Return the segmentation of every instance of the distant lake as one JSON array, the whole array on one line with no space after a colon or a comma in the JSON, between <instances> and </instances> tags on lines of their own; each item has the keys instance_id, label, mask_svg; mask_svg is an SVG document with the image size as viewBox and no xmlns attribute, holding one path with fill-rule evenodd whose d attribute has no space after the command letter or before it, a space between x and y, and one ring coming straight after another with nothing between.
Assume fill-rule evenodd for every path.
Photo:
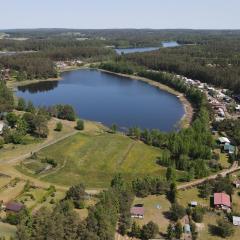
<instances>
[{"instance_id":1,"label":"distant lake","mask_svg":"<svg viewBox=\"0 0 240 240\"><path fill-rule=\"evenodd\" d=\"M168 41L166 42L162 42L162 46L165 48L177 47L181 45L179 44L175 41Z\"/></svg>"},{"instance_id":2,"label":"distant lake","mask_svg":"<svg viewBox=\"0 0 240 240\"><path fill-rule=\"evenodd\" d=\"M184 113L184 109L182 104L176 96L141 81L131 79L106 73L96 70L81 69L83 70L68 72L62 74L63 80L57 81L51 81L36 83L24 86L18 87L16 95L32 101L37 106L48 106L56 104L69 104L74 107L77 113L81 118L100 122L108 126L114 123L123 129L136 126L149 129L159 129L166 132L174 130L176 125L182 117Z\"/></svg>"},{"instance_id":3,"label":"distant lake","mask_svg":"<svg viewBox=\"0 0 240 240\"><path fill-rule=\"evenodd\" d=\"M160 46L158 47L150 47L134 48L116 48L115 50L119 55L123 53L126 54L130 53L145 52L154 51L159 49L161 48ZM164 48L176 47L181 46L175 41L168 41L166 42L162 42L162 47Z\"/></svg>"}]
</instances>

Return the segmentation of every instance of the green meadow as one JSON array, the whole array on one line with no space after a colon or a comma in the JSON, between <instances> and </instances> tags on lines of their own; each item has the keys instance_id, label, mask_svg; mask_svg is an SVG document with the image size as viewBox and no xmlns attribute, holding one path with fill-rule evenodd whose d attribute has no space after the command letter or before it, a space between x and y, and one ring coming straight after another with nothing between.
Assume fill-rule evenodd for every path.
<instances>
[{"instance_id":1,"label":"green meadow","mask_svg":"<svg viewBox=\"0 0 240 240\"><path fill-rule=\"evenodd\" d=\"M105 133L95 136L88 134L79 133L54 145L48 147L41 151L37 155L37 159L28 159L24 162L22 164L20 169L26 173L33 175L45 181L61 185L69 186L81 182L90 188L101 188L108 187L113 176L117 173L121 173L128 181L136 177L142 177L146 175L157 176L165 176L165 168L160 166L155 162L161 153L160 149L148 146L141 142L133 140L120 134L115 134ZM52 159L57 163L57 167L51 169L47 171L36 171L47 163L41 163L41 159L46 159L44 158Z\"/></svg>"}]
</instances>

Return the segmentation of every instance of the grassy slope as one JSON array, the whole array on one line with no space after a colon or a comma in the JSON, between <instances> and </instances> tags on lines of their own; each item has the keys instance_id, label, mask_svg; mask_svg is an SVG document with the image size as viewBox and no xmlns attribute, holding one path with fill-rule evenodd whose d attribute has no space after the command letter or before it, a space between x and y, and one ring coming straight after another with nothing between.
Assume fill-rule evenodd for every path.
<instances>
[{"instance_id":1,"label":"grassy slope","mask_svg":"<svg viewBox=\"0 0 240 240\"><path fill-rule=\"evenodd\" d=\"M127 137L117 134L115 135L106 133L96 136L80 133L49 147L39 152L41 157L47 157L55 159L58 163L58 168L49 173L39 177L44 180L62 185L71 185L79 182L83 182L89 187L100 188L108 186L113 176L117 172L121 172L127 179L131 179L134 177L149 174L157 176L166 173L163 168L156 164L156 159L160 154L160 150L146 145L140 142L134 141Z\"/></svg>"}]
</instances>

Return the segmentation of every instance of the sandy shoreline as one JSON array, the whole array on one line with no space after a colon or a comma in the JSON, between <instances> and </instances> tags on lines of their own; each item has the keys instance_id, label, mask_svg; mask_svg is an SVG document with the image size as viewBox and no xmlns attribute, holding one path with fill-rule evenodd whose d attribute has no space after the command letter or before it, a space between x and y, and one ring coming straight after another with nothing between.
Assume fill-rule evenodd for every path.
<instances>
[{"instance_id":1,"label":"sandy shoreline","mask_svg":"<svg viewBox=\"0 0 240 240\"><path fill-rule=\"evenodd\" d=\"M192 106L191 104L186 98L183 94L171 88L166 85L160 83L149 79L133 75L132 75L117 73L101 69L95 69L97 70L114 75L125 77L130 79L142 81L152 86L156 87L160 89L168 92L178 97L181 102L182 103L184 108L184 112L185 112L178 124L179 124L180 128L186 128L190 126L193 116L194 111ZM16 87L31 84L42 82L53 81L58 81L62 80L62 76L58 76L60 77L47 79L39 80L30 80L19 82L15 81L13 82L9 82L7 86L14 90L15 90ZM78 67L80 68L75 68L67 69L60 71L60 74L64 72L70 71L74 71L82 69L92 69L86 66Z\"/></svg>"}]
</instances>

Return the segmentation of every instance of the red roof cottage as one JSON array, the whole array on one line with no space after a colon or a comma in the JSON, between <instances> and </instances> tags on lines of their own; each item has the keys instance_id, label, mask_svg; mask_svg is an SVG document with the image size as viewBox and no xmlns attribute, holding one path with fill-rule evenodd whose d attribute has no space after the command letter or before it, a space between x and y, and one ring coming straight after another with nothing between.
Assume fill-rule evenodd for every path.
<instances>
[{"instance_id":1,"label":"red roof cottage","mask_svg":"<svg viewBox=\"0 0 240 240\"><path fill-rule=\"evenodd\" d=\"M130 213L131 213L131 217L134 218L144 218L144 207L142 206L134 206L133 208L132 206Z\"/></svg>"},{"instance_id":2,"label":"red roof cottage","mask_svg":"<svg viewBox=\"0 0 240 240\"><path fill-rule=\"evenodd\" d=\"M14 202L10 202L6 204L5 210L8 211L14 212L16 213L23 209L24 205L21 203Z\"/></svg>"},{"instance_id":3,"label":"red roof cottage","mask_svg":"<svg viewBox=\"0 0 240 240\"><path fill-rule=\"evenodd\" d=\"M215 208L226 210L229 210L227 209L231 208L230 196L228 194L224 193L214 193L214 204Z\"/></svg>"}]
</instances>

